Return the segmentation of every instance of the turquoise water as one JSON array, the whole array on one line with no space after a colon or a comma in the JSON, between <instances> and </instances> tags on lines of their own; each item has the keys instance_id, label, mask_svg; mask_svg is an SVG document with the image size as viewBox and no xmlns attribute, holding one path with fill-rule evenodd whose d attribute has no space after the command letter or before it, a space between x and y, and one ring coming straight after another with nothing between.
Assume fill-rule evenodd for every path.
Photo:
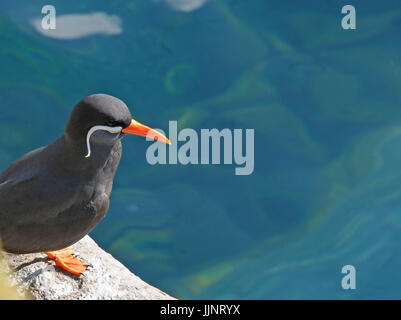
<instances>
[{"instance_id":1,"label":"turquoise water","mask_svg":"<svg viewBox=\"0 0 401 320\"><path fill-rule=\"evenodd\" d=\"M57 10L58 32L63 28L63 15L103 12L90 26L78 23L54 37L39 32L32 20L42 18L41 5L31 1L0 2L0 168L4 168L22 154L50 142L62 134L69 113L78 100L92 93L109 93L124 100L137 120L168 131L168 120L178 120L179 128L231 128L255 128L255 172L248 176L235 176L234 165L149 165L144 155L150 143L139 137L124 138L124 154L115 181L110 210L105 218L91 234L96 241L143 279L179 298L242 299L336 299L401 298L401 261L399 246L401 239L401 49L400 35L401 13L400 1L355 1L358 29L345 31L341 27L341 9L348 1L318 1L214 0L192 2L195 6L177 8L179 1L116 1L51 1ZM356 290L343 291L341 268L349 263L356 268Z\"/></svg>"}]
</instances>

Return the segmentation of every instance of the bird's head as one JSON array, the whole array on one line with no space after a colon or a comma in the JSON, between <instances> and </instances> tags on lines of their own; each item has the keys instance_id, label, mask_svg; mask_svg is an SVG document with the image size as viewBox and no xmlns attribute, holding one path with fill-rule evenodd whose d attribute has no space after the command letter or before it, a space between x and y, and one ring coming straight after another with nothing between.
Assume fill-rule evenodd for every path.
<instances>
[{"instance_id":1,"label":"bird's head","mask_svg":"<svg viewBox=\"0 0 401 320\"><path fill-rule=\"evenodd\" d=\"M103 94L94 94L83 99L76 105L71 113L66 128L65 133L69 140L80 142L85 141L87 152L86 157L90 157L91 153L91 143L112 145L123 136L126 134L138 135L152 138L170 144L170 142L165 136L153 129L145 125L140 123L133 119L129 110L125 103L119 99L109 95Z\"/></svg>"}]
</instances>

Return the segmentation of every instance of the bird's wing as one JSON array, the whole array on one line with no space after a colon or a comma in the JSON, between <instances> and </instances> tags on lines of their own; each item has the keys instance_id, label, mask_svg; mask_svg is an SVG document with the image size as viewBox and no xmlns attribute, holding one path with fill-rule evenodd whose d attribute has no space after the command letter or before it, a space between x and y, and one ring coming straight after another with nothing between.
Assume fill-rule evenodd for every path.
<instances>
[{"instance_id":1,"label":"bird's wing","mask_svg":"<svg viewBox=\"0 0 401 320\"><path fill-rule=\"evenodd\" d=\"M0 230L8 226L24 225L31 222L46 224L46 221L53 219L61 212L72 206L74 198L74 186L67 184L61 185L56 183L57 180L52 175L44 166L36 165L35 157L39 155L42 149L38 149L21 158L15 162L0 175Z\"/></svg>"}]
</instances>

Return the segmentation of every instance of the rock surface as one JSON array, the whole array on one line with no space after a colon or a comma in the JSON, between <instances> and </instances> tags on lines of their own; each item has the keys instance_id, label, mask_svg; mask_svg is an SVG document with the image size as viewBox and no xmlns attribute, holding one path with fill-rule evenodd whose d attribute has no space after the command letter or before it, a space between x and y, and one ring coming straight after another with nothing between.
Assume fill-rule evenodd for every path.
<instances>
[{"instance_id":1,"label":"rock surface","mask_svg":"<svg viewBox=\"0 0 401 320\"><path fill-rule=\"evenodd\" d=\"M48 299L52 300L71 299L118 299L149 300L153 299L162 300L175 299L167 294L148 284L132 273L123 265L109 254L100 248L90 237L88 235L72 246L77 256L86 264L91 266L82 276L78 277L68 273L54 265L54 261L48 259L46 255L42 253L17 255L1 252L2 260L0 270L10 273L8 277L11 284L17 287L20 297L32 295L34 299Z\"/></svg>"}]
</instances>

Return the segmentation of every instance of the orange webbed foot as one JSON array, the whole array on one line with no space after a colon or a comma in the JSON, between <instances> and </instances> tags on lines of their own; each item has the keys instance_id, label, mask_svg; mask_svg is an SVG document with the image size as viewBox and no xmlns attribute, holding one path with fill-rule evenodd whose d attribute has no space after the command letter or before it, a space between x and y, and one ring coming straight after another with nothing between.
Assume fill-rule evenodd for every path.
<instances>
[{"instance_id":1,"label":"orange webbed foot","mask_svg":"<svg viewBox=\"0 0 401 320\"><path fill-rule=\"evenodd\" d=\"M55 261L56 265L60 267L66 271L75 275L80 276L87 268L87 266L80 261L77 257L73 256L74 250L70 248L61 249L61 250L45 252L46 255L51 259Z\"/></svg>"}]
</instances>

